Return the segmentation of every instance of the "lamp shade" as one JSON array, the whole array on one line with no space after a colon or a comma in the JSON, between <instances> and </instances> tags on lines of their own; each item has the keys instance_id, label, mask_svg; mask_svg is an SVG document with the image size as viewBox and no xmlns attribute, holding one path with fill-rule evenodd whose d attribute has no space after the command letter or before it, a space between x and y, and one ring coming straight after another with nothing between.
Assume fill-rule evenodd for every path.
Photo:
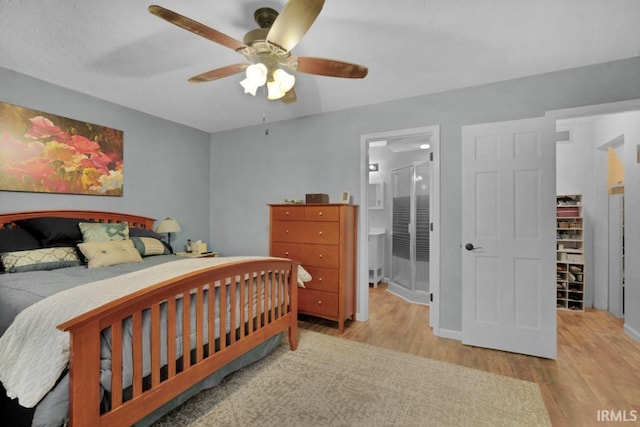
<instances>
[{"instance_id":1,"label":"lamp shade","mask_svg":"<svg viewBox=\"0 0 640 427\"><path fill-rule=\"evenodd\" d=\"M273 73L273 80L267 82L268 94L268 99L273 100L280 99L294 86L295 82L295 77L281 69L276 69Z\"/></svg>"},{"instance_id":2,"label":"lamp shade","mask_svg":"<svg viewBox=\"0 0 640 427\"><path fill-rule=\"evenodd\" d=\"M282 69L276 69L273 74L274 78L279 84L281 90L285 93L292 89L295 83L295 76L288 73Z\"/></svg>"},{"instance_id":3,"label":"lamp shade","mask_svg":"<svg viewBox=\"0 0 640 427\"><path fill-rule=\"evenodd\" d=\"M157 233L173 233L181 231L180 227L176 220L170 217L168 217L161 221L157 227L156 230Z\"/></svg>"},{"instance_id":4,"label":"lamp shade","mask_svg":"<svg viewBox=\"0 0 640 427\"><path fill-rule=\"evenodd\" d=\"M267 67L261 63L256 63L258 64L253 64L247 67L246 72L246 78L239 83L244 87L245 93L249 93L254 96L256 95L257 88L265 84L267 77Z\"/></svg>"},{"instance_id":5,"label":"lamp shade","mask_svg":"<svg viewBox=\"0 0 640 427\"><path fill-rule=\"evenodd\" d=\"M286 94L280 88L278 82L274 81L268 81L267 84L268 92L268 96L267 96L269 100L276 100L281 98Z\"/></svg>"}]
</instances>

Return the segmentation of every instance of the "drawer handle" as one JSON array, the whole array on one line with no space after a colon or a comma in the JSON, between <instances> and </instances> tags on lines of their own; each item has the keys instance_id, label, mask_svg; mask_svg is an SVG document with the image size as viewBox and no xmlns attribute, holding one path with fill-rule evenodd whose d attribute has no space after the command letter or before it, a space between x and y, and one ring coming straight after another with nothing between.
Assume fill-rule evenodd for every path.
<instances>
[{"instance_id":1,"label":"drawer handle","mask_svg":"<svg viewBox=\"0 0 640 427\"><path fill-rule=\"evenodd\" d=\"M322 300L318 300L317 304L320 305L322 305Z\"/></svg>"},{"instance_id":2,"label":"drawer handle","mask_svg":"<svg viewBox=\"0 0 640 427\"><path fill-rule=\"evenodd\" d=\"M286 231L285 229L285 234L288 234L289 232L288 228Z\"/></svg>"},{"instance_id":3,"label":"drawer handle","mask_svg":"<svg viewBox=\"0 0 640 427\"><path fill-rule=\"evenodd\" d=\"M318 279L319 282L322 282L323 280L322 276L321 278L320 276Z\"/></svg>"},{"instance_id":4,"label":"drawer handle","mask_svg":"<svg viewBox=\"0 0 640 427\"><path fill-rule=\"evenodd\" d=\"M290 215L290 213L291 212L287 211L286 210L285 215L289 216L287 215Z\"/></svg>"},{"instance_id":5,"label":"drawer handle","mask_svg":"<svg viewBox=\"0 0 640 427\"><path fill-rule=\"evenodd\" d=\"M323 258L323 254L319 254L319 258Z\"/></svg>"},{"instance_id":6,"label":"drawer handle","mask_svg":"<svg viewBox=\"0 0 640 427\"><path fill-rule=\"evenodd\" d=\"M288 250L287 252L286 250L285 255L288 256L289 254Z\"/></svg>"},{"instance_id":7,"label":"drawer handle","mask_svg":"<svg viewBox=\"0 0 640 427\"><path fill-rule=\"evenodd\" d=\"M323 216L323 212L321 210L318 214L319 216Z\"/></svg>"},{"instance_id":8,"label":"drawer handle","mask_svg":"<svg viewBox=\"0 0 640 427\"><path fill-rule=\"evenodd\" d=\"M323 231L319 231L319 235L322 236L323 235Z\"/></svg>"}]
</instances>

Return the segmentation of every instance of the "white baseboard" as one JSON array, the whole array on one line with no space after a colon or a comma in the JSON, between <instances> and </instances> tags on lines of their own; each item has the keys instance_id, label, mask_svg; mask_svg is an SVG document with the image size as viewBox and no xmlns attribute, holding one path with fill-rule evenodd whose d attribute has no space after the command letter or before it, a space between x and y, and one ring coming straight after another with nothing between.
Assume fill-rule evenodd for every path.
<instances>
[{"instance_id":1,"label":"white baseboard","mask_svg":"<svg viewBox=\"0 0 640 427\"><path fill-rule=\"evenodd\" d=\"M461 331L450 330L442 328L439 328L439 337L444 338L453 339L461 342L462 340L462 336Z\"/></svg>"},{"instance_id":2,"label":"white baseboard","mask_svg":"<svg viewBox=\"0 0 640 427\"><path fill-rule=\"evenodd\" d=\"M629 335L631 338L640 343L640 332L636 331L630 327L626 324L625 324L623 328L623 329L627 335Z\"/></svg>"}]
</instances>

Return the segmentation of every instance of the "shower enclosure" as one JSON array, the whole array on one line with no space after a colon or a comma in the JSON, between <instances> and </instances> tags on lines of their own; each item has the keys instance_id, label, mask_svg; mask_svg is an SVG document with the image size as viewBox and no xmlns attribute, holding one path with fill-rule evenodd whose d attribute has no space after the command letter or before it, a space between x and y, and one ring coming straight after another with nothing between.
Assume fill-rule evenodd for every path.
<instances>
[{"instance_id":1,"label":"shower enclosure","mask_svg":"<svg viewBox=\"0 0 640 427\"><path fill-rule=\"evenodd\" d=\"M429 220L430 177L429 162L416 162L409 166L393 170L391 176L392 191L391 246L391 280L389 284L390 291L412 302L429 304Z\"/></svg>"}]
</instances>

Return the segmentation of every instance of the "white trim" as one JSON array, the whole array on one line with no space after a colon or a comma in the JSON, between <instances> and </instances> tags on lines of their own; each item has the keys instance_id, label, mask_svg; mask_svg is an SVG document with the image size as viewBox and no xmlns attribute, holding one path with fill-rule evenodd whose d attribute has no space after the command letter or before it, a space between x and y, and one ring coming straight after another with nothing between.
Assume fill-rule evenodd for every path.
<instances>
[{"instance_id":1,"label":"white trim","mask_svg":"<svg viewBox=\"0 0 640 427\"><path fill-rule=\"evenodd\" d=\"M441 328L440 331L439 337L444 338L452 339L457 341L462 342L462 332L448 329L445 329Z\"/></svg>"},{"instance_id":2,"label":"white trim","mask_svg":"<svg viewBox=\"0 0 640 427\"><path fill-rule=\"evenodd\" d=\"M623 328L624 332L628 335L633 339L639 343L640 343L640 332L636 331L630 327L626 324L625 324Z\"/></svg>"},{"instance_id":3,"label":"white trim","mask_svg":"<svg viewBox=\"0 0 640 427\"><path fill-rule=\"evenodd\" d=\"M358 267L358 277L356 289L356 320L361 321L367 321L369 312L368 295L369 282L368 279L368 216L368 170L369 157L368 150L368 141L373 138L368 135L361 135L360 140L361 140L360 191L360 207L358 210Z\"/></svg>"},{"instance_id":4,"label":"white trim","mask_svg":"<svg viewBox=\"0 0 640 427\"><path fill-rule=\"evenodd\" d=\"M545 117L550 119L557 120L579 117L609 114L625 112L634 110L640 110L640 99L635 100L592 105L583 107L568 108L557 110L551 110L546 112Z\"/></svg>"}]
</instances>

